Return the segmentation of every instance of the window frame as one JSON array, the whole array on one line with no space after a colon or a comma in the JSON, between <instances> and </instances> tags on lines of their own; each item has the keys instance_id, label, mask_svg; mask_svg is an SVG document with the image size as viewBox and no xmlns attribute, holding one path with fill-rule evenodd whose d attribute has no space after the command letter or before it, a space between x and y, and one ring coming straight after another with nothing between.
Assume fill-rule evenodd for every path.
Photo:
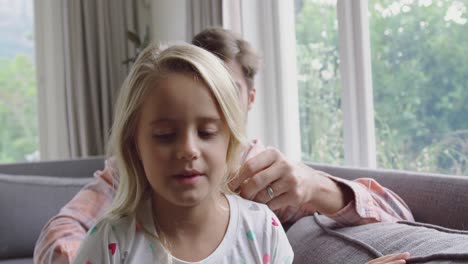
<instances>
[{"instance_id":1,"label":"window frame","mask_svg":"<svg viewBox=\"0 0 468 264\"><path fill-rule=\"evenodd\" d=\"M263 69L256 81L257 92L256 107L249 116L249 135L254 135L264 140L266 144L276 146L287 156L300 161L301 153L297 79L294 19L294 1L262 0L257 1L239 0L241 7L240 16L242 35L254 45L261 53L263 57ZM337 0L337 11L339 42L339 47L347 47L339 49L340 69L342 88L342 104L344 132L344 165L360 167L376 168L376 141L375 132L370 49L369 24L367 15L368 0L343 1Z\"/></svg>"},{"instance_id":2,"label":"window frame","mask_svg":"<svg viewBox=\"0 0 468 264\"><path fill-rule=\"evenodd\" d=\"M255 80L255 85L257 93L253 109L249 112L248 131L249 138L260 138L266 146L275 146L290 159L296 161L301 161L301 150L298 95L295 42L294 2L279 0L261 0L257 1L245 0L240 0L240 10L241 32L244 38L249 41L260 54L262 58L262 68Z\"/></svg>"},{"instance_id":3,"label":"window frame","mask_svg":"<svg viewBox=\"0 0 468 264\"><path fill-rule=\"evenodd\" d=\"M376 159L376 148L374 114L371 59L368 13L368 0L342 1L337 0L337 14L338 24L340 69L342 88L342 108L344 120L344 134L345 164L347 165L372 168L376 168L377 164Z\"/></svg>"}]
</instances>

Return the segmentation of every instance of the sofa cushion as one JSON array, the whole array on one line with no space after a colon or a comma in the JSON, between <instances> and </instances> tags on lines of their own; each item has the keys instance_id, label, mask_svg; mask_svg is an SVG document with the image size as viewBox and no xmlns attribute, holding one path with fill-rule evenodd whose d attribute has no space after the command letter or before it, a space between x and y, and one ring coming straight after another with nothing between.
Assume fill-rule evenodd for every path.
<instances>
[{"instance_id":1,"label":"sofa cushion","mask_svg":"<svg viewBox=\"0 0 468 264\"><path fill-rule=\"evenodd\" d=\"M0 264L34 264L33 259L31 258L22 258L20 259L16 259L0 260Z\"/></svg>"},{"instance_id":2,"label":"sofa cushion","mask_svg":"<svg viewBox=\"0 0 468 264\"><path fill-rule=\"evenodd\" d=\"M37 239L42 228L50 218L59 212L60 208L70 200L83 186L91 181L93 177L85 178L66 178L42 176L38 176L34 175L30 176L12 175L0 174L0 210L1 214L0 229L0 259L11 258L32 257L34 246Z\"/></svg>"},{"instance_id":3,"label":"sofa cushion","mask_svg":"<svg viewBox=\"0 0 468 264\"><path fill-rule=\"evenodd\" d=\"M310 264L319 263L323 264L332 263L364 263L381 255L404 252L410 252L411 257L406 263L468 263L468 232L415 223L377 223L351 227L342 227L332 220L323 216L311 216L303 218L297 222L288 230L287 234L295 253L294 263L306 263Z\"/></svg>"}]
</instances>

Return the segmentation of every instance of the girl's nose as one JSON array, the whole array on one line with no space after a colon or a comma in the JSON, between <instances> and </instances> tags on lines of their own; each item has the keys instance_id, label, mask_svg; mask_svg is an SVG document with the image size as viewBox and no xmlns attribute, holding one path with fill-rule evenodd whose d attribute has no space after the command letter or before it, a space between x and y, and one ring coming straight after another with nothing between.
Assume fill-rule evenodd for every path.
<instances>
[{"instance_id":1,"label":"girl's nose","mask_svg":"<svg viewBox=\"0 0 468 264\"><path fill-rule=\"evenodd\" d=\"M195 137L191 135L187 135L182 141L179 145L177 152L177 159L194 160L198 159L200 155L200 151L197 145L197 141Z\"/></svg>"}]
</instances>

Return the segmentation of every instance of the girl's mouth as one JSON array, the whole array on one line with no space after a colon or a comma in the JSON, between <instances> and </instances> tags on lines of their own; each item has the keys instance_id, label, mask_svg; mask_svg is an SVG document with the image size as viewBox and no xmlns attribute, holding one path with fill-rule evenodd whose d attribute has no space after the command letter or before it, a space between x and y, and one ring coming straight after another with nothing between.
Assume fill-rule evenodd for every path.
<instances>
[{"instance_id":1,"label":"girl's mouth","mask_svg":"<svg viewBox=\"0 0 468 264\"><path fill-rule=\"evenodd\" d=\"M184 170L174 176L177 182L181 184L185 184L192 185L196 183L204 174L196 170L192 169L187 169L185 170Z\"/></svg>"},{"instance_id":2,"label":"girl's mouth","mask_svg":"<svg viewBox=\"0 0 468 264\"><path fill-rule=\"evenodd\" d=\"M202 174L198 174L182 175L178 174L180 175L175 175L175 179L179 184L190 185L196 184L197 181L203 176Z\"/></svg>"}]
</instances>

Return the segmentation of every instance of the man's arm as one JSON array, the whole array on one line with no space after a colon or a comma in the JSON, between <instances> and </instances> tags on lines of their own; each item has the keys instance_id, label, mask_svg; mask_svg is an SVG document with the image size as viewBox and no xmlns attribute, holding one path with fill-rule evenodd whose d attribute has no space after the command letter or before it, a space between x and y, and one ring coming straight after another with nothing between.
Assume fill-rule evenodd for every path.
<instances>
[{"instance_id":1,"label":"man's arm","mask_svg":"<svg viewBox=\"0 0 468 264\"><path fill-rule=\"evenodd\" d=\"M338 182L347 188L351 189L353 194L354 199L339 211L328 215L336 221L348 225L358 225L377 222L395 222L401 220L414 221L414 218L408 205L397 194L381 185L373 179L367 178L360 178L353 181L350 181L331 176L323 172L319 172Z\"/></svg>"},{"instance_id":2,"label":"man's arm","mask_svg":"<svg viewBox=\"0 0 468 264\"><path fill-rule=\"evenodd\" d=\"M76 194L74 198L61 209L60 212L47 223L42 230L35 247L34 254L34 263L40 264L57 263L71 263L77 252L89 229L96 224L99 219L109 207L113 199L115 192L115 188L113 184L114 171L110 165L110 162L106 161L106 168L102 171L98 171L94 174L95 180L86 186Z\"/></svg>"},{"instance_id":3,"label":"man's arm","mask_svg":"<svg viewBox=\"0 0 468 264\"><path fill-rule=\"evenodd\" d=\"M232 182L230 187L234 190L240 190L240 195L245 198L268 204L271 209L275 211L283 222L296 220L303 216L308 215L318 211L346 225L355 225L376 222L392 222L400 220L414 220L409 208L400 197L391 191L383 187L374 180L370 179L359 179L355 181L349 181L332 176L320 171L315 170L304 164L290 161L280 152L274 148L263 149L261 145L256 149L254 144L248 151L255 150L254 156L249 154L240 170L237 178ZM273 198L267 193L267 186L273 190Z\"/></svg>"},{"instance_id":4,"label":"man's arm","mask_svg":"<svg viewBox=\"0 0 468 264\"><path fill-rule=\"evenodd\" d=\"M312 173L318 174L334 184L341 193L346 193L350 198L344 200L343 207L336 207L335 210L328 211L319 207L322 204L326 204L329 202L321 201L314 201L304 205L300 208L291 206L275 211L283 221L290 222L294 222L304 216L310 215L317 211L321 212L336 221L345 225L359 225L377 222L395 222L400 220L415 221L409 208L406 204L397 194L381 185L373 179L367 178L362 178L351 181L332 176L324 172L314 170ZM319 194L315 196L321 199L329 199L334 195L327 195Z\"/></svg>"}]
</instances>

